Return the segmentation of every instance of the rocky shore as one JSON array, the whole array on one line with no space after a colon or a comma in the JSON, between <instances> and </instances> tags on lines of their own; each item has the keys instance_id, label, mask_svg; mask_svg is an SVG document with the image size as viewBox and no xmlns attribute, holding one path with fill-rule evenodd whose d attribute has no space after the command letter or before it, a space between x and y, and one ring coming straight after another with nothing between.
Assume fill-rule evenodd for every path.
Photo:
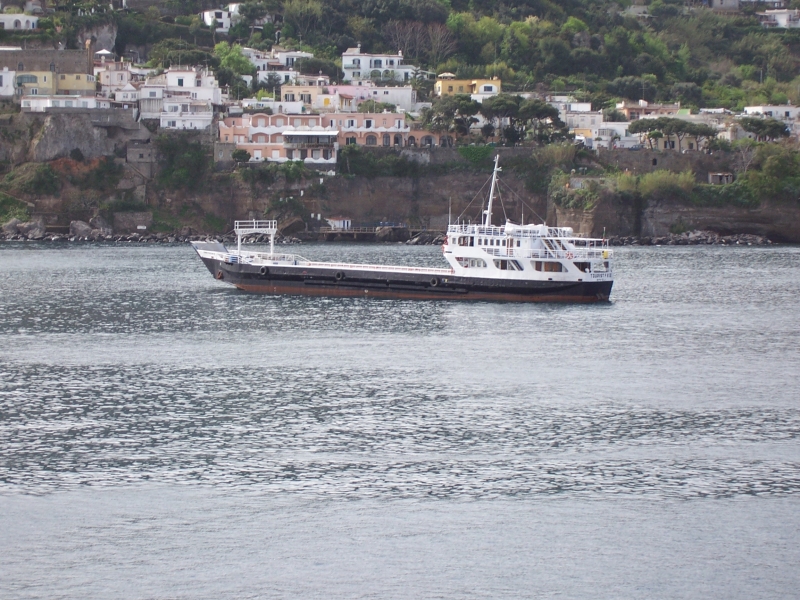
<instances>
[{"instance_id":1,"label":"rocky shore","mask_svg":"<svg viewBox=\"0 0 800 600\"><path fill-rule=\"evenodd\" d=\"M188 227L172 233L143 233L115 234L103 217L97 217L88 222L74 221L70 224L69 232L58 233L48 232L44 222L40 220L25 222L13 219L2 226L0 233L0 240L15 241L86 242L161 243L187 243L193 241L215 240L227 243L236 242L236 236L231 234L219 235L208 235L197 232ZM657 237L610 236L608 239L611 246L689 245L760 246L773 245L772 241L763 236L748 234L721 235L712 231L693 231ZM403 243L407 245L440 245L444 243L445 234L437 231L423 231ZM281 245L302 243L306 239L318 239L313 234L302 237L292 236L276 236L276 243ZM269 244L269 236L265 235L244 236L243 243L252 244Z\"/></svg>"},{"instance_id":2,"label":"rocky shore","mask_svg":"<svg viewBox=\"0 0 800 600\"><path fill-rule=\"evenodd\" d=\"M741 245L773 245L772 241L765 237L751 234L738 234L723 236L712 231L693 231L680 234L670 234L666 236L654 237L625 237L613 236L608 239L611 246L681 245L726 245L730 246Z\"/></svg>"}]
</instances>

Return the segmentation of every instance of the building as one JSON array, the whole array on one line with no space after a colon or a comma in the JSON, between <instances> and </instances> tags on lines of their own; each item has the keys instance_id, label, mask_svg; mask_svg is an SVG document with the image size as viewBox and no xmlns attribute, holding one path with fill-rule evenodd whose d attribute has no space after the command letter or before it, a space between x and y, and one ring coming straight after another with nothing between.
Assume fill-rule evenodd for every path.
<instances>
[{"instance_id":1,"label":"building","mask_svg":"<svg viewBox=\"0 0 800 600\"><path fill-rule=\"evenodd\" d=\"M160 115L160 127L167 129L190 130L204 130L211 126L213 119L213 107L210 102L202 100L193 100L184 98L170 97L163 100L163 109Z\"/></svg>"},{"instance_id":2,"label":"building","mask_svg":"<svg viewBox=\"0 0 800 600\"><path fill-rule=\"evenodd\" d=\"M107 99L77 95L32 95L22 97L21 104L23 110L33 112L47 112L52 109L106 109L111 108L111 102Z\"/></svg>"},{"instance_id":3,"label":"building","mask_svg":"<svg viewBox=\"0 0 800 600\"><path fill-rule=\"evenodd\" d=\"M624 115L629 122L641 118L655 116L655 117L668 116L674 117L680 109L680 103L670 104L661 104L649 103L644 100L640 100L636 103L625 101L616 104L616 110Z\"/></svg>"},{"instance_id":4,"label":"building","mask_svg":"<svg viewBox=\"0 0 800 600\"><path fill-rule=\"evenodd\" d=\"M124 88L129 85L133 78L129 69L130 63L126 62L104 62L99 65L95 65L94 70L96 79L101 87L102 96L109 97L113 96L115 92Z\"/></svg>"},{"instance_id":5,"label":"building","mask_svg":"<svg viewBox=\"0 0 800 600\"><path fill-rule=\"evenodd\" d=\"M797 120L800 115L800 106L786 105L764 105L760 106L749 106L744 108L744 113L749 116L756 115L771 117L788 123Z\"/></svg>"},{"instance_id":6,"label":"building","mask_svg":"<svg viewBox=\"0 0 800 600\"><path fill-rule=\"evenodd\" d=\"M184 104L188 103L195 106L206 105L222 105L225 99L216 79L211 71L192 68L170 68L163 74L150 78L140 87L138 96L141 115L142 119L162 119L162 113L167 112L164 107L167 99L174 99ZM185 128L204 128L198 126L192 127ZM171 121L176 119L167 119Z\"/></svg>"},{"instance_id":7,"label":"building","mask_svg":"<svg viewBox=\"0 0 800 600\"><path fill-rule=\"evenodd\" d=\"M455 76L449 73L443 73L438 77L434 87L434 92L438 97L460 94L491 96L501 93L502 89L502 82L498 79L487 79L461 80L455 79Z\"/></svg>"},{"instance_id":8,"label":"building","mask_svg":"<svg viewBox=\"0 0 800 600\"><path fill-rule=\"evenodd\" d=\"M800 10L794 9L782 9L780 10L767 10L764 12L757 13L761 25L766 28L783 28L787 29L800 27Z\"/></svg>"},{"instance_id":9,"label":"building","mask_svg":"<svg viewBox=\"0 0 800 600\"><path fill-rule=\"evenodd\" d=\"M14 96L15 90L15 71L11 70L6 66L0 70L0 98L10 98Z\"/></svg>"},{"instance_id":10,"label":"building","mask_svg":"<svg viewBox=\"0 0 800 600\"><path fill-rule=\"evenodd\" d=\"M291 160L302 160L310 165L331 167L335 165L339 146L338 137L339 131L332 126L330 120L325 124L322 117L318 115L294 115L257 113L252 115L248 114L237 117L229 117L219 122L220 143L235 143L237 149L244 149L250 153L252 161L261 161L284 162Z\"/></svg>"},{"instance_id":11,"label":"building","mask_svg":"<svg viewBox=\"0 0 800 600\"><path fill-rule=\"evenodd\" d=\"M38 28L39 17L26 14L12 14L0 13L0 30L30 30Z\"/></svg>"},{"instance_id":12,"label":"building","mask_svg":"<svg viewBox=\"0 0 800 600\"><path fill-rule=\"evenodd\" d=\"M12 48L0 50L0 70L16 71L14 84L16 96L65 94L94 95L96 86L90 55L81 50L29 49Z\"/></svg>"},{"instance_id":13,"label":"building","mask_svg":"<svg viewBox=\"0 0 800 600\"><path fill-rule=\"evenodd\" d=\"M413 65L405 64L402 53L394 54L370 54L362 53L360 44L357 48L348 48L342 55L342 69L344 73L343 81L358 81L362 80L385 81L410 81L418 77L433 78L435 74L424 71Z\"/></svg>"},{"instance_id":14,"label":"building","mask_svg":"<svg viewBox=\"0 0 800 600\"><path fill-rule=\"evenodd\" d=\"M203 11L200 15L206 26L210 27L216 23L216 32L218 33L227 34L231 28L232 22L232 14L229 10L221 9L211 10Z\"/></svg>"},{"instance_id":15,"label":"building","mask_svg":"<svg viewBox=\"0 0 800 600\"><path fill-rule=\"evenodd\" d=\"M371 82L367 82L363 85L327 85L323 87L318 86L288 85L281 86L281 99L285 102L301 101L307 108L331 112L351 112L356 111L359 105L370 100L377 102L394 105L398 109L409 112L415 112L418 108L416 91L410 86L376 86Z\"/></svg>"},{"instance_id":16,"label":"building","mask_svg":"<svg viewBox=\"0 0 800 600\"><path fill-rule=\"evenodd\" d=\"M740 0L707 0L707 7L716 12L721 12L725 13L736 12L740 11Z\"/></svg>"},{"instance_id":17,"label":"building","mask_svg":"<svg viewBox=\"0 0 800 600\"><path fill-rule=\"evenodd\" d=\"M315 57L312 53L300 51L288 50L276 45L268 52L261 51L246 47L242 48L242 52L256 68L258 81L262 83L270 83L277 85L293 82L301 76L295 69L296 62L301 59Z\"/></svg>"}]
</instances>

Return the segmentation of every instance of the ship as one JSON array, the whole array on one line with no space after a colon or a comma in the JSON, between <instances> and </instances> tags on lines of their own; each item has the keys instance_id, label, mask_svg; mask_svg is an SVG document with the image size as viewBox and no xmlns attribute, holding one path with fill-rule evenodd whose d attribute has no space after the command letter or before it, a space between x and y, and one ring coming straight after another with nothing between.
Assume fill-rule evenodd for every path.
<instances>
[{"instance_id":1,"label":"ship","mask_svg":"<svg viewBox=\"0 0 800 600\"><path fill-rule=\"evenodd\" d=\"M498 155L494 162L490 191L479 223L456 222L448 227L441 253L449 267L441 268L326 262L310 260L296 254L275 253L275 237L278 231L277 222L273 220L235 221L236 249L230 249L219 241L192 241L195 251L216 280L248 292L268 294L425 300L452 300L526 302L600 302L609 301L613 284L613 252L606 239L576 236L570 227L551 227L545 224L517 224L507 219L504 225L492 225L492 213L500 168ZM270 235L269 252L242 251L242 238L253 235Z\"/></svg>"}]
</instances>

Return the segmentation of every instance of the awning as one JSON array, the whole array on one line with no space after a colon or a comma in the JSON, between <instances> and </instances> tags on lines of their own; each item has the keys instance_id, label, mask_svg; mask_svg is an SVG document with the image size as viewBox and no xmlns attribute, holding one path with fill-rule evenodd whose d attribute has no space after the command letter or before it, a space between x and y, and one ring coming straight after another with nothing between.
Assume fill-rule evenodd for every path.
<instances>
[{"instance_id":1,"label":"awning","mask_svg":"<svg viewBox=\"0 0 800 600\"><path fill-rule=\"evenodd\" d=\"M339 131L331 131L286 131L281 134L284 136L334 136L338 135Z\"/></svg>"}]
</instances>

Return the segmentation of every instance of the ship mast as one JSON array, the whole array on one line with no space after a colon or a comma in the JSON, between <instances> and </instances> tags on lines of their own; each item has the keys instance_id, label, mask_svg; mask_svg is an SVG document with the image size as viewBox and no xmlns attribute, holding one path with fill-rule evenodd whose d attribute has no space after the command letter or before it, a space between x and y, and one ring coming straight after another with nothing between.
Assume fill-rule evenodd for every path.
<instances>
[{"instance_id":1,"label":"ship mast","mask_svg":"<svg viewBox=\"0 0 800 600\"><path fill-rule=\"evenodd\" d=\"M493 199L496 187L497 175L502 169L499 166L499 153L495 158L495 164L493 172L491 187L487 209L484 213L484 226L491 226L492 215Z\"/></svg>"}]
</instances>

